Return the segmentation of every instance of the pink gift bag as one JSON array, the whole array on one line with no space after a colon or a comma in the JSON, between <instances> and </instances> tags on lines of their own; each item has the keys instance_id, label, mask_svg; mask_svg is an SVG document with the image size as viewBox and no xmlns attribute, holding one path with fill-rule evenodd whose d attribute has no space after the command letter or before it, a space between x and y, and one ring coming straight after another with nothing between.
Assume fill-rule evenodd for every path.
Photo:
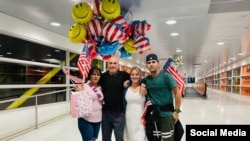
<instances>
[{"instance_id":1,"label":"pink gift bag","mask_svg":"<svg viewBox=\"0 0 250 141\"><path fill-rule=\"evenodd\" d=\"M84 86L84 91L72 92L71 97L71 101L70 99L71 105L71 115L73 118L77 118L85 116L88 116L92 111L92 97L93 91L86 83Z\"/></svg>"}]
</instances>

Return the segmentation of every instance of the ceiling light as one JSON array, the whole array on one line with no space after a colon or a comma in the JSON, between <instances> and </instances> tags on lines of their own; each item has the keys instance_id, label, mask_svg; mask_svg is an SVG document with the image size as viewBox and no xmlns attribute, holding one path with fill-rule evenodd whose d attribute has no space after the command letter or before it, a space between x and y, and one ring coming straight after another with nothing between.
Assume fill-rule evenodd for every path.
<instances>
[{"instance_id":1,"label":"ceiling light","mask_svg":"<svg viewBox=\"0 0 250 141\"><path fill-rule=\"evenodd\" d=\"M33 70L31 71L40 72L47 72L45 70L35 69L37 70Z\"/></svg>"},{"instance_id":2,"label":"ceiling light","mask_svg":"<svg viewBox=\"0 0 250 141\"><path fill-rule=\"evenodd\" d=\"M204 62L206 63L209 62L205 60Z\"/></svg>"},{"instance_id":3,"label":"ceiling light","mask_svg":"<svg viewBox=\"0 0 250 141\"><path fill-rule=\"evenodd\" d=\"M172 33L169 35L174 36L178 36L180 34L178 33Z\"/></svg>"},{"instance_id":4,"label":"ceiling light","mask_svg":"<svg viewBox=\"0 0 250 141\"><path fill-rule=\"evenodd\" d=\"M11 52L7 52L6 54L11 55L12 53Z\"/></svg>"},{"instance_id":5,"label":"ceiling light","mask_svg":"<svg viewBox=\"0 0 250 141\"><path fill-rule=\"evenodd\" d=\"M61 24L56 22L52 22L51 25L54 26L61 26Z\"/></svg>"},{"instance_id":6,"label":"ceiling light","mask_svg":"<svg viewBox=\"0 0 250 141\"><path fill-rule=\"evenodd\" d=\"M217 45L223 45L225 43L223 42L218 42Z\"/></svg>"},{"instance_id":7,"label":"ceiling light","mask_svg":"<svg viewBox=\"0 0 250 141\"><path fill-rule=\"evenodd\" d=\"M165 24L172 25L177 23L177 21L173 20L169 20L165 22L167 23Z\"/></svg>"},{"instance_id":8,"label":"ceiling light","mask_svg":"<svg viewBox=\"0 0 250 141\"><path fill-rule=\"evenodd\" d=\"M242 56L244 54L242 53L238 53L239 56Z\"/></svg>"},{"instance_id":9,"label":"ceiling light","mask_svg":"<svg viewBox=\"0 0 250 141\"><path fill-rule=\"evenodd\" d=\"M178 48L177 47L176 52L182 52L182 50Z\"/></svg>"}]
</instances>

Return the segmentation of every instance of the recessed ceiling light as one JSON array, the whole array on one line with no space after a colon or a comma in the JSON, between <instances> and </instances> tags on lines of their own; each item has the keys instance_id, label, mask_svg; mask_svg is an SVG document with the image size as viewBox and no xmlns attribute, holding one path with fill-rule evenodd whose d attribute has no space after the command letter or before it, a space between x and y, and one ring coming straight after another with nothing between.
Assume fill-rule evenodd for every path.
<instances>
[{"instance_id":1,"label":"recessed ceiling light","mask_svg":"<svg viewBox=\"0 0 250 141\"><path fill-rule=\"evenodd\" d=\"M182 50L178 48L177 47L176 52L182 52Z\"/></svg>"},{"instance_id":2,"label":"recessed ceiling light","mask_svg":"<svg viewBox=\"0 0 250 141\"><path fill-rule=\"evenodd\" d=\"M172 25L177 23L177 21L173 20L169 20L165 22L167 23L165 24Z\"/></svg>"},{"instance_id":3,"label":"recessed ceiling light","mask_svg":"<svg viewBox=\"0 0 250 141\"><path fill-rule=\"evenodd\" d=\"M7 52L6 54L11 55L12 53L11 52Z\"/></svg>"},{"instance_id":4,"label":"recessed ceiling light","mask_svg":"<svg viewBox=\"0 0 250 141\"><path fill-rule=\"evenodd\" d=\"M178 33L172 33L169 35L174 36L178 36L180 34Z\"/></svg>"},{"instance_id":5,"label":"recessed ceiling light","mask_svg":"<svg viewBox=\"0 0 250 141\"><path fill-rule=\"evenodd\" d=\"M56 22L52 22L51 25L54 26L61 26L61 24Z\"/></svg>"},{"instance_id":6,"label":"recessed ceiling light","mask_svg":"<svg viewBox=\"0 0 250 141\"><path fill-rule=\"evenodd\" d=\"M223 45L225 43L223 42L218 42L217 45Z\"/></svg>"},{"instance_id":7,"label":"recessed ceiling light","mask_svg":"<svg viewBox=\"0 0 250 141\"><path fill-rule=\"evenodd\" d=\"M60 50L56 49L55 52L60 52Z\"/></svg>"}]
</instances>

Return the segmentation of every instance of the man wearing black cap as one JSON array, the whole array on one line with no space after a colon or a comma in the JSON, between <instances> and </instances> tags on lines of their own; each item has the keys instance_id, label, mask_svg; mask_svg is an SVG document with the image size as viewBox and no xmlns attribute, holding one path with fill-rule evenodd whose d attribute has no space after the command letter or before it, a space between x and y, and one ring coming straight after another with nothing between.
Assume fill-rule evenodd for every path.
<instances>
[{"instance_id":1,"label":"man wearing black cap","mask_svg":"<svg viewBox=\"0 0 250 141\"><path fill-rule=\"evenodd\" d=\"M151 141L174 141L174 126L177 121L178 121L179 117L180 110L181 104L181 99L182 97L177 84L175 80L169 73L160 71L160 66L158 58L156 54L150 54L146 56L146 65L151 74L142 80L142 83L146 85L147 93L152 103L152 105L154 121L150 128L154 130L150 133L147 133L148 140ZM175 97L175 102L173 99L173 93Z\"/></svg>"}]
</instances>

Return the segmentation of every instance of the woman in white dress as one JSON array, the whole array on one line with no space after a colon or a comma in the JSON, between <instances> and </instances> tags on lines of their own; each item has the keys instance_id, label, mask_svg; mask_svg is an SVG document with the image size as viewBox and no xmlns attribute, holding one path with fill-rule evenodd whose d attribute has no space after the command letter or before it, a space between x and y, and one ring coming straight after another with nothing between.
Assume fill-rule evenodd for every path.
<instances>
[{"instance_id":1,"label":"woman in white dress","mask_svg":"<svg viewBox=\"0 0 250 141\"><path fill-rule=\"evenodd\" d=\"M124 140L127 141L146 141L146 137L145 130L144 126L142 125L141 118L143 112L145 100L145 96L141 95L140 92L141 71L138 67L133 67L131 70L130 75L130 81L131 85L128 88L125 94L126 105L125 120L126 124L125 125Z\"/></svg>"}]
</instances>

